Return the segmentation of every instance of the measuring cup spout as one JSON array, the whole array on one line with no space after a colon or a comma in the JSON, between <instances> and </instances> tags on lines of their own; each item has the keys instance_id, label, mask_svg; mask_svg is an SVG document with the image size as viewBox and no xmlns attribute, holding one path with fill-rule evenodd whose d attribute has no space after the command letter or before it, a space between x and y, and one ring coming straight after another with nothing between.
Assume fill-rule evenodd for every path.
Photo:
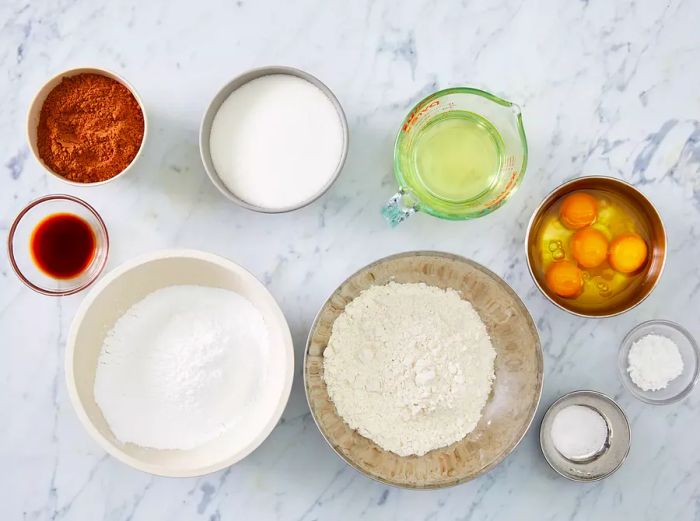
<instances>
[{"instance_id":1,"label":"measuring cup spout","mask_svg":"<svg viewBox=\"0 0 700 521\"><path fill-rule=\"evenodd\" d=\"M521 108L518 104L512 103L511 107L510 107L512 115L515 120L515 125L518 126L522 124L522 110Z\"/></svg>"},{"instance_id":2,"label":"measuring cup spout","mask_svg":"<svg viewBox=\"0 0 700 521\"><path fill-rule=\"evenodd\" d=\"M416 198L404 189L400 189L397 193L393 195L382 209L381 213L385 220L389 223L392 228L403 222L417 211L418 205Z\"/></svg>"}]
</instances>

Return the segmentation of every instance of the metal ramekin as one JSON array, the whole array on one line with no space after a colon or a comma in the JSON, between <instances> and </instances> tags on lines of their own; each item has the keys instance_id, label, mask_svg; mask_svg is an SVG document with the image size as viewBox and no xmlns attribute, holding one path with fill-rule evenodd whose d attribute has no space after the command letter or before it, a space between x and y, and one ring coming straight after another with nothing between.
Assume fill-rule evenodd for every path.
<instances>
[{"instance_id":1,"label":"metal ramekin","mask_svg":"<svg viewBox=\"0 0 700 521\"><path fill-rule=\"evenodd\" d=\"M623 409L610 397L598 391L590 390L576 390L568 393L556 400L546 411L541 422L539 436L542 453L549 466L560 475L570 480L580 482L593 482L601 480L611 475L621 467L629 454L631 443L631 426ZM563 409L573 405L581 405L590 407L602 416L608 425L608 438L605 448L596 457L583 461L575 461L569 460L559 453L551 437L551 427L556 414Z\"/></svg>"}]
</instances>

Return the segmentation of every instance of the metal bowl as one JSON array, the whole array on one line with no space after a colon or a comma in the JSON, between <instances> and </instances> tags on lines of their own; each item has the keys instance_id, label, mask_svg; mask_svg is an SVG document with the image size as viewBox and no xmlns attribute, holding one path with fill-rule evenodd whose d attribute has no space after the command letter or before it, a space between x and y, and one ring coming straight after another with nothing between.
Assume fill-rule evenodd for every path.
<instances>
[{"instance_id":1,"label":"metal bowl","mask_svg":"<svg viewBox=\"0 0 700 521\"><path fill-rule=\"evenodd\" d=\"M347 119L341 105L331 90L316 77L304 71L295 68L284 66L267 66L259 68L252 69L238 76L223 86L211 101L206 111L200 127L199 138L199 145L201 158L208 176L217 189L228 199L245 208L262 213L282 213L292 211L307 206L327 192L340 174L346 159L349 143L349 133ZM341 122L343 137L343 148L334 174L324 186L312 197L295 205L287 207L270 209L251 204L243 200L226 187L216 171L211 157L210 146L211 127L218 110L231 93L243 85L257 78L275 74L293 75L307 81L321 90L329 99L335 107Z\"/></svg>"},{"instance_id":2,"label":"metal bowl","mask_svg":"<svg viewBox=\"0 0 700 521\"><path fill-rule=\"evenodd\" d=\"M665 229L659 213L650 201L632 185L619 179L605 176L586 176L564 183L551 192L534 211L527 228L525 244L528 269L539 290L556 306L575 315L583 317L600 318L614 316L625 312L639 305L652 291L660 279L665 263L667 246ZM560 297L548 289L544 280L544 273L534 267L534 256L536 252L536 237L546 211L563 197L573 191L586 190L600 190L614 193L639 210L640 214L646 217L646 225L651 238L650 251L650 259L642 274L644 278L642 283L635 292L631 293L623 300L616 300L610 304L606 303L595 309L579 307L575 299L567 299Z\"/></svg>"},{"instance_id":3,"label":"metal bowl","mask_svg":"<svg viewBox=\"0 0 700 521\"><path fill-rule=\"evenodd\" d=\"M367 476L380 482L405 488L422 489L444 488L466 482L489 471L512 452L529 429L540 399L543 381L543 357L536 327L526 307L511 288L495 274L475 262L452 254L420 251L404 253L384 258L371 264L352 275L336 289L320 310L311 328L304 356L304 383L307 400L317 426L332 449L347 463ZM421 282L441 288L452 288L472 304L486 325L497 355L493 388L476 428L462 440L419 456L402 457L384 450L371 440L351 429L338 414L328 394L323 375L323 353L328 343L334 321L343 311L346 305L370 286L386 284L391 281L406 283Z\"/></svg>"},{"instance_id":4,"label":"metal bowl","mask_svg":"<svg viewBox=\"0 0 700 521\"><path fill-rule=\"evenodd\" d=\"M601 480L611 475L623 464L629 452L631 443L631 431L629 422L624 412L614 400L602 393L590 390L581 390L568 393L557 400L550 406L543 418L540 429L540 443L543 454L549 465L560 475L573 481L590 482ZM590 407L600 414L607 423L608 431L608 438L605 445L605 449L593 458L583 461L573 461L566 458L556 449L551 434L552 423L558 412L571 405L581 405Z\"/></svg>"}]
</instances>

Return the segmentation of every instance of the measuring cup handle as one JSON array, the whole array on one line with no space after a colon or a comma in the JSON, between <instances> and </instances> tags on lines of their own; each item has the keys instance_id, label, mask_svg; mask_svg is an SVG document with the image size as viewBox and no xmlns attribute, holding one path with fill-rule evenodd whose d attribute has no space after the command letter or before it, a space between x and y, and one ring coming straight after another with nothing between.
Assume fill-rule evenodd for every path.
<instances>
[{"instance_id":1,"label":"measuring cup handle","mask_svg":"<svg viewBox=\"0 0 700 521\"><path fill-rule=\"evenodd\" d=\"M392 228L403 222L417 211L418 207L417 201L412 196L402 189L391 197L382 209L381 214L390 225Z\"/></svg>"}]
</instances>

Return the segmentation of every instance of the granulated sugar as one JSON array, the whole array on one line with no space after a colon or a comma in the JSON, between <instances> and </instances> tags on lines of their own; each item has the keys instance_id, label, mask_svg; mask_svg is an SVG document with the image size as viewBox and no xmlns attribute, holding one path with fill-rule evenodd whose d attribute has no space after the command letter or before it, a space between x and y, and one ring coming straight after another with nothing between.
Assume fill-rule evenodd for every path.
<instances>
[{"instance_id":1,"label":"granulated sugar","mask_svg":"<svg viewBox=\"0 0 700 521\"><path fill-rule=\"evenodd\" d=\"M298 205L317 195L332 178L341 159L343 144L343 129L340 117L330 98L320 89L310 82L292 75L274 74L252 80L233 91L220 107L213 120L210 136L210 152L216 172L229 190L245 202L262 208L276 210Z\"/></svg>"}]
</instances>

